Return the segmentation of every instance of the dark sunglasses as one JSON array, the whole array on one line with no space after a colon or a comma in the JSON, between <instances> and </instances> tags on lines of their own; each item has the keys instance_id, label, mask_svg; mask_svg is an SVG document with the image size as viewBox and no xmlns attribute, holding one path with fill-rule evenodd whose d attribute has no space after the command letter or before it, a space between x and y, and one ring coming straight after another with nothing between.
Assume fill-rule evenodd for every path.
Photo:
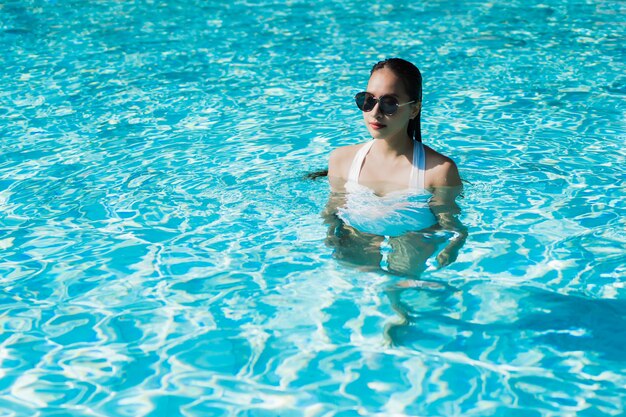
<instances>
[{"instance_id":1,"label":"dark sunglasses","mask_svg":"<svg viewBox=\"0 0 626 417\"><path fill-rule=\"evenodd\" d=\"M398 109L400 107L408 104L415 103L415 100L405 103L400 104L395 97L388 95L383 95L377 99L370 93L364 92L360 92L355 95L355 100L358 108L364 112L369 112L375 107L376 103L379 103L381 109L384 114L389 116L394 114Z\"/></svg>"}]
</instances>

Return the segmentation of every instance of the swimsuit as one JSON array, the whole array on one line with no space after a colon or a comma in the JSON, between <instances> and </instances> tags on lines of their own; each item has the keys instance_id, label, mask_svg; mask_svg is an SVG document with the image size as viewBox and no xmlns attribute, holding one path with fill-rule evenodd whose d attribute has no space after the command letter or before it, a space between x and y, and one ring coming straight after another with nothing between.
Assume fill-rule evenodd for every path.
<instances>
[{"instance_id":1,"label":"swimsuit","mask_svg":"<svg viewBox=\"0 0 626 417\"><path fill-rule=\"evenodd\" d=\"M425 229L437 223L437 221L428 204L431 194L424 189L425 155L424 145L420 142L414 142L412 166L408 189L393 192L379 197L369 188L358 183L358 179L365 159L375 140L371 140L358 150L351 165L346 186L346 205L338 208L337 214L339 218L349 225L362 232L388 237L396 237L412 231L417 231Z\"/></svg>"},{"instance_id":2,"label":"swimsuit","mask_svg":"<svg viewBox=\"0 0 626 417\"><path fill-rule=\"evenodd\" d=\"M409 181L409 189L418 190L424 190L425 157L425 152L423 144L420 142L414 142L411 174ZM365 159L376 139L373 139L360 148L356 154L351 165L348 178L348 183L354 182L353 183L358 184L358 179Z\"/></svg>"}]
</instances>

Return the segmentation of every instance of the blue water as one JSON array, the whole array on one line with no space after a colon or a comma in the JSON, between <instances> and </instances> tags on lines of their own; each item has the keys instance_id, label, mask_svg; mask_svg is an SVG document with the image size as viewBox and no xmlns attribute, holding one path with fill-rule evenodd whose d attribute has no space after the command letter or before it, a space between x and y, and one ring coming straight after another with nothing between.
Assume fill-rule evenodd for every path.
<instances>
[{"instance_id":1,"label":"blue water","mask_svg":"<svg viewBox=\"0 0 626 417\"><path fill-rule=\"evenodd\" d=\"M500 416L623 416L626 405L626 282L625 5L617 1L465 2L247 1L1 1L0 8L0 416ZM401 56L419 65L424 77L423 135L425 143L456 160L466 184L458 219L470 233L455 262L444 268L429 267L420 278L432 284L404 289L407 278L342 262L326 241L328 230L320 214L329 198L328 180L303 180L305 173L324 168L331 149L369 139L351 96L365 87L370 65L388 56Z\"/></svg>"}]
</instances>

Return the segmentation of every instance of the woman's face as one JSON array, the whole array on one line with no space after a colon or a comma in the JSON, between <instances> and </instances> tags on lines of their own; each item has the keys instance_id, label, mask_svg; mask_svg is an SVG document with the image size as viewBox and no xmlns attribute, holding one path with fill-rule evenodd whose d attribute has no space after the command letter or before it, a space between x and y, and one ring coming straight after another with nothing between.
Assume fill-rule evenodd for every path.
<instances>
[{"instance_id":1,"label":"woman's face","mask_svg":"<svg viewBox=\"0 0 626 417\"><path fill-rule=\"evenodd\" d=\"M369 131L373 138L377 139L394 137L403 135L407 136L407 128L409 120L418 115L420 103L415 103L398 107L397 111L392 115L385 115L380 108L380 104L378 102L370 112L363 112L364 120ZM394 72L387 68L382 68L374 72L371 76L368 83L366 91L371 94L376 98L386 95L390 95L396 98L399 104L410 102L411 98L409 97L401 80L396 76Z\"/></svg>"}]
</instances>

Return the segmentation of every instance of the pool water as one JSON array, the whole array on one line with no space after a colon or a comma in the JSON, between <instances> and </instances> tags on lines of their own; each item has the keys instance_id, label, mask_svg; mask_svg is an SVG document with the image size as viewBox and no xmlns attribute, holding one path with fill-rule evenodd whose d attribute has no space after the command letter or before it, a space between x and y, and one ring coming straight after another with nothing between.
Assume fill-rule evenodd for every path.
<instances>
[{"instance_id":1,"label":"pool water","mask_svg":"<svg viewBox=\"0 0 626 417\"><path fill-rule=\"evenodd\" d=\"M85 416L589 416L624 415L626 405L626 200L624 3L603 0L459 2L253 1L7 1L0 3L0 416ZM408 278L341 262L327 242L327 228L321 214L329 198L328 180L305 180L305 173L325 168L330 150L369 139L352 97L365 86L372 63L396 55L418 64L424 77L423 142L456 160L466 185L458 219L470 233L455 262L443 268L429 267L419 278L431 284L405 288Z\"/></svg>"}]
</instances>

